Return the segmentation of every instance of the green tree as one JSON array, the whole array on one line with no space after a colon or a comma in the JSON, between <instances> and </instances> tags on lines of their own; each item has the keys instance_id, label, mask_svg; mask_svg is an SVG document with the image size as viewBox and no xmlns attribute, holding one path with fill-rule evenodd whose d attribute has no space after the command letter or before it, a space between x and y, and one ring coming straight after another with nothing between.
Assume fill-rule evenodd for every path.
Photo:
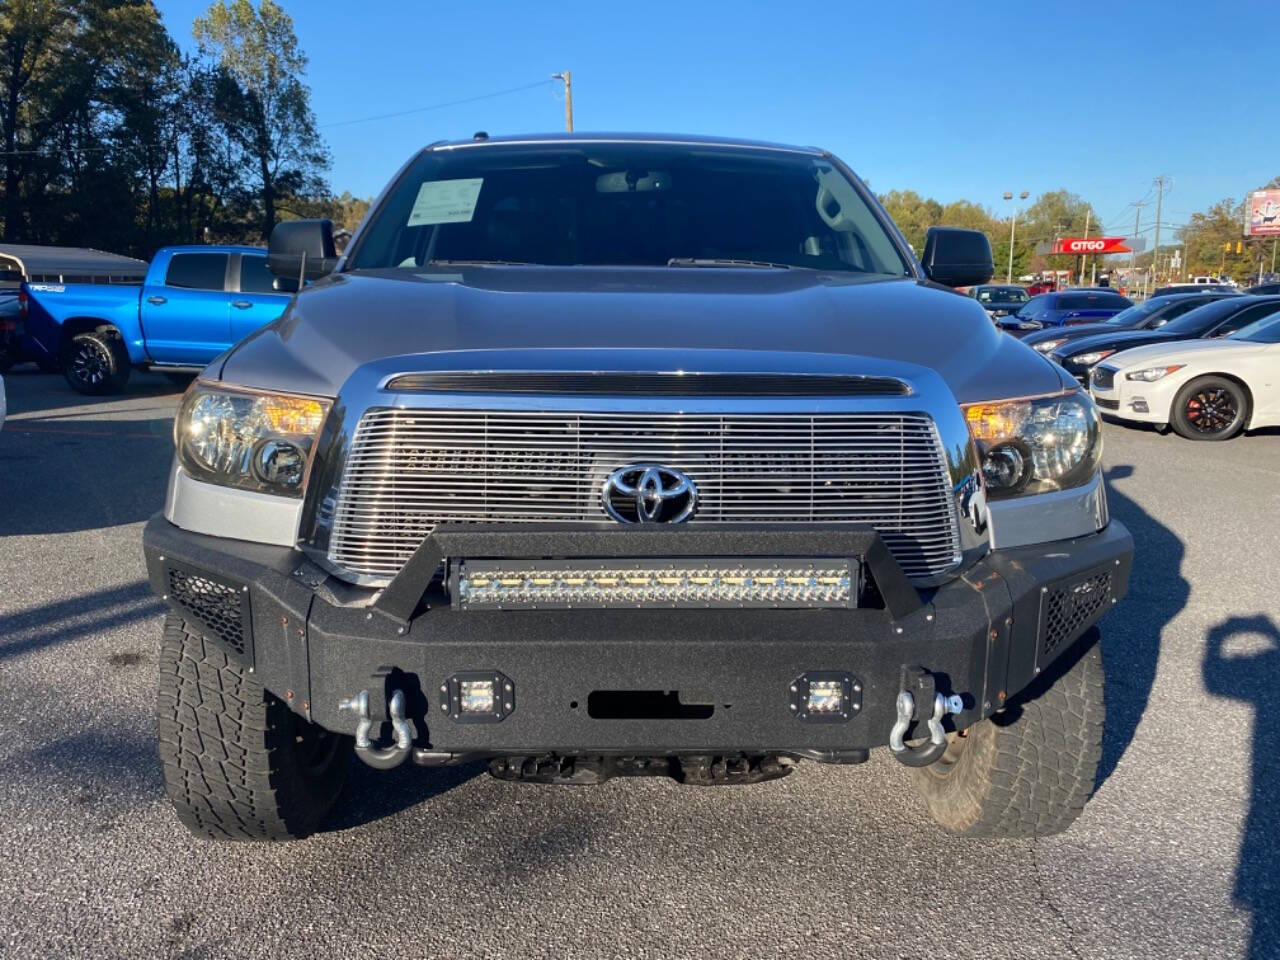
<instances>
[{"instance_id":1,"label":"green tree","mask_svg":"<svg viewBox=\"0 0 1280 960\"><path fill-rule=\"evenodd\" d=\"M319 192L325 187L319 175L328 165L328 154L317 131L308 89L301 79L308 61L298 44L291 17L272 0L261 0L257 10L249 0L217 0L193 26L193 34L203 52L211 56L239 83L244 95L231 115L239 120L230 124L238 144L252 162L253 180L261 207L262 236L267 237L277 220L277 205L282 196Z\"/></svg>"},{"instance_id":2,"label":"green tree","mask_svg":"<svg viewBox=\"0 0 1280 960\"><path fill-rule=\"evenodd\" d=\"M75 50L74 38L79 29L78 10L70 4L40 0L0 0L0 148L3 152L5 194L3 208L3 237L12 242L31 238L24 200L32 193L27 184L38 178L48 179L51 163L39 148L46 143L46 134L59 118L57 107L63 100L56 95Z\"/></svg>"}]
</instances>

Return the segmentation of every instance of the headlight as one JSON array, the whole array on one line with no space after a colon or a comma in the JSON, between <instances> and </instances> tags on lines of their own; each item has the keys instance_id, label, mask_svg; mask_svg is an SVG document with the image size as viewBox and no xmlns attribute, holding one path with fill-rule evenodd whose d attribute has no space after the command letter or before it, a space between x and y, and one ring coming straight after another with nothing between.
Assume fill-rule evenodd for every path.
<instances>
[{"instance_id":1,"label":"headlight","mask_svg":"<svg viewBox=\"0 0 1280 960\"><path fill-rule=\"evenodd\" d=\"M1099 350L1075 355L1068 358L1073 362L1080 365L1088 366L1092 366L1116 352L1113 350Z\"/></svg>"},{"instance_id":2,"label":"headlight","mask_svg":"<svg viewBox=\"0 0 1280 960\"><path fill-rule=\"evenodd\" d=\"M197 381L184 397L175 422L175 443L179 461L186 471L198 480L278 495L301 497L314 443L330 406L330 401L296 395L260 393Z\"/></svg>"},{"instance_id":3,"label":"headlight","mask_svg":"<svg viewBox=\"0 0 1280 960\"><path fill-rule=\"evenodd\" d=\"M1059 338L1043 341L1034 345L1035 350L1042 353L1050 353L1057 347L1063 343L1067 342L1067 338Z\"/></svg>"},{"instance_id":4,"label":"headlight","mask_svg":"<svg viewBox=\"0 0 1280 960\"><path fill-rule=\"evenodd\" d=\"M1078 486L1088 482L1100 461L1102 446L1098 415L1090 398L1082 392L1028 400L973 404L964 407L966 419L981 456L988 497L994 499L1041 493Z\"/></svg>"},{"instance_id":5,"label":"headlight","mask_svg":"<svg viewBox=\"0 0 1280 960\"><path fill-rule=\"evenodd\" d=\"M1173 372L1182 369L1184 365L1179 364L1159 367L1147 368L1126 373L1125 376L1127 380L1134 381L1154 382Z\"/></svg>"}]
</instances>

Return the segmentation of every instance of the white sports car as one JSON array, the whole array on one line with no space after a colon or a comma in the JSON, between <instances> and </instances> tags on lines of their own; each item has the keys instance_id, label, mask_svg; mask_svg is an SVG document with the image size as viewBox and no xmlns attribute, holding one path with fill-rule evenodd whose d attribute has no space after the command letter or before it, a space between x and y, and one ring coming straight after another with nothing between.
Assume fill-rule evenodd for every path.
<instances>
[{"instance_id":1,"label":"white sports car","mask_svg":"<svg viewBox=\"0 0 1280 960\"><path fill-rule=\"evenodd\" d=\"M1122 419L1170 426L1185 438L1199 440L1225 440L1246 429L1280 425L1280 311L1263 318L1222 339L1185 341L1140 347L1116 354L1094 368L1090 383L1091 393L1100 411Z\"/></svg>"}]
</instances>

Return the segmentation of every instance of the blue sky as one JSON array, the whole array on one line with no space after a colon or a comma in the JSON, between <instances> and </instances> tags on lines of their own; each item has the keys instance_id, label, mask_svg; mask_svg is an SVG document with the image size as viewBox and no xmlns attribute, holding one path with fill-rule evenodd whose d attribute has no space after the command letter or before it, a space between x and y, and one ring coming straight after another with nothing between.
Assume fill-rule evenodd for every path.
<instances>
[{"instance_id":1,"label":"blue sky","mask_svg":"<svg viewBox=\"0 0 1280 960\"><path fill-rule=\"evenodd\" d=\"M1150 181L1160 173L1173 177L1162 220L1170 227L1224 196L1238 198L1280 173L1280 91L1269 41L1275 7L1261 2L1109 4L1003 3L772 4L749 2L458 3L310 0L286 3L310 62L308 78L319 123L332 152L331 184L359 195L373 195L415 148L438 138L563 130L563 104L557 84L388 120L343 125L342 121L459 100L545 80L561 68L572 70L576 129L692 132L821 145L839 154L878 191L907 187L943 201L966 197L1004 213L1003 191L1069 189L1091 200L1110 233L1131 233L1134 212L1125 205L1154 194ZM170 32L189 50L191 22L209 0L157 0ZM1153 206L1144 209L1144 229L1154 222Z\"/></svg>"}]
</instances>

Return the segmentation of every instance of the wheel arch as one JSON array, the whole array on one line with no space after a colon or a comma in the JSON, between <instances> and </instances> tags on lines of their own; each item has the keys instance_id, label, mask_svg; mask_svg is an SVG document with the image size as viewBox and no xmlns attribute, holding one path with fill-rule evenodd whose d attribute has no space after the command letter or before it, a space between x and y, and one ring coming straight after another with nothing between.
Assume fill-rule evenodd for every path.
<instances>
[{"instance_id":1,"label":"wheel arch","mask_svg":"<svg viewBox=\"0 0 1280 960\"><path fill-rule=\"evenodd\" d=\"M75 336L88 332L101 331L123 340L124 334L117 325L99 317L83 316L69 317L60 325L59 340L60 352L68 346Z\"/></svg>"}]
</instances>

